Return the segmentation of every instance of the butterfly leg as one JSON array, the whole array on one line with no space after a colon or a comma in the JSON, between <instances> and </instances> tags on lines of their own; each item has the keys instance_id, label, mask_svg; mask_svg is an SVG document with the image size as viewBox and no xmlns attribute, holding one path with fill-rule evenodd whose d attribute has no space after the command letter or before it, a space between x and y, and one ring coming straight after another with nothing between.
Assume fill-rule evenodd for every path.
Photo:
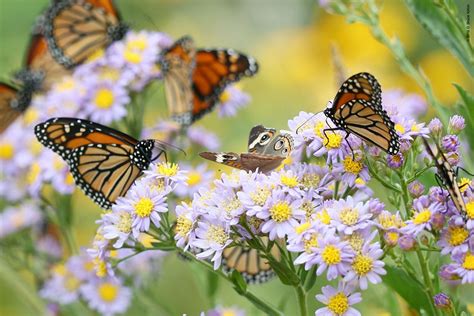
<instances>
[{"instance_id":1,"label":"butterfly leg","mask_svg":"<svg viewBox=\"0 0 474 316\"><path fill-rule=\"evenodd\" d=\"M353 148L351 146L349 141L347 140L350 134L346 132L346 135L344 139L349 147L351 151L352 155L352 160L355 161L355 154Z\"/></svg>"}]
</instances>

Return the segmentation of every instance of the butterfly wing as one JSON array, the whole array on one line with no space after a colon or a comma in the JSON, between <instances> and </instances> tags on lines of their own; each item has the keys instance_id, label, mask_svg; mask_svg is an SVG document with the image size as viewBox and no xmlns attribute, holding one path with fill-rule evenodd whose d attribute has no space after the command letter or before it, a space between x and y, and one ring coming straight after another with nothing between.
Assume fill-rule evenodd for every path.
<instances>
[{"instance_id":1,"label":"butterfly wing","mask_svg":"<svg viewBox=\"0 0 474 316\"><path fill-rule=\"evenodd\" d=\"M193 40L189 37L183 37L173 44L170 48L163 52L161 65L163 70L164 76L165 93L170 115L174 120L183 125L189 125L191 122L192 106L193 108L192 76L194 69L196 52Z\"/></svg>"},{"instance_id":2,"label":"butterfly wing","mask_svg":"<svg viewBox=\"0 0 474 316\"><path fill-rule=\"evenodd\" d=\"M344 82L341 86L334 99L332 109L333 113L341 108L345 104L349 101L357 99L368 100L372 100L374 105L382 108L381 103L382 102L381 95L381 87L380 85L374 76L366 72L362 72L352 76Z\"/></svg>"},{"instance_id":3,"label":"butterfly wing","mask_svg":"<svg viewBox=\"0 0 474 316\"><path fill-rule=\"evenodd\" d=\"M211 111L218 101L220 95L228 84L238 81L245 76L253 76L258 70L258 63L252 58L230 49L211 49L207 50L198 50L196 56L196 65L192 79L192 86L194 95L193 114L193 121L198 119L207 112Z\"/></svg>"},{"instance_id":4,"label":"butterfly wing","mask_svg":"<svg viewBox=\"0 0 474 316\"><path fill-rule=\"evenodd\" d=\"M257 169L261 172L266 173L275 169L282 163L285 158L283 157L269 155L265 155L256 153L243 153L239 154L231 152L203 152L198 155L208 160L223 164L234 168L249 171L256 171Z\"/></svg>"},{"instance_id":5,"label":"butterfly wing","mask_svg":"<svg viewBox=\"0 0 474 316\"><path fill-rule=\"evenodd\" d=\"M334 114L335 120L344 122L344 129L349 132L353 133L370 143L382 149L390 154L396 154L399 150L399 137L394 128L394 124L390 119L385 111L379 108L370 101L361 99L357 100L352 100L348 102Z\"/></svg>"},{"instance_id":6,"label":"butterfly wing","mask_svg":"<svg viewBox=\"0 0 474 316\"><path fill-rule=\"evenodd\" d=\"M104 48L114 41L120 39L125 35L127 28L120 20L117 11L113 5L112 1L87 0L64 0L52 4L46 14L45 30L45 34L52 56L61 64L68 68L72 67L83 62L94 53L98 50Z\"/></svg>"},{"instance_id":7,"label":"butterfly wing","mask_svg":"<svg viewBox=\"0 0 474 316\"><path fill-rule=\"evenodd\" d=\"M0 134L4 132L21 114L22 112L18 107L14 107L17 102L17 96L18 90L11 86L5 83L0 83Z\"/></svg>"}]
</instances>

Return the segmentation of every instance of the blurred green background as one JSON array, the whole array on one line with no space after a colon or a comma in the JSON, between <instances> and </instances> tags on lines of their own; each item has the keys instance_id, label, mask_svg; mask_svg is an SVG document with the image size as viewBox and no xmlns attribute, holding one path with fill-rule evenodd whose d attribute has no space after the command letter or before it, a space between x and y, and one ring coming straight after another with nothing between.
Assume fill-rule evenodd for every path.
<instances>
[{"instance_id":1,"label":"blurred green background","mask_svg":"<svg viewBox=\"0 0 474 316\"><path fill-rule=\"evenodd\" d=\"M229 47L245 52L255 57L261 66L256 78L242 80L242 88L252 96L252 102L235 117L218 119L216 112L209 115L197 123L217 133L222 141L222 149L234 151L244 150L249 129L257 123L282 129L287 128L287 121L302 110L315 112L323 109L338 89L331 57L331 46L335 45L339 50L348 75L361 71L371 72L379 79L384 90L400 88L410 92L421 92L414 82L402 73L388 50L374 40L364 26L346 24L342 17L330 15L318 7L316 0L245 0L241 1L225 0L146 0L136 1L118 0L116 3L124 18L133 28L163 31L176 38L186 34L192 35L198 47ZM457 94L451 83L456 82L465 87L472 86L471 79L458 62L446 51L439 47L426 31L421 28L401 1L385 2L381 16L382 25L388 33L399 37L414 64L421 66L432 83L436 96L448 106L456 101ZM139 292L134 299L134 305L128 313L141 312L147 314L195 315L212 307L203 284L207 272L181 261L171 254L165 261L160 273L150 283L150 288L146 295L151 295L154 300L145 300ZM48 0L0 0L0 77L4 81L21 66L31 27L36 17L48 4ZM33 289L28 272L16 274L0 261L0 315L34 315L29 304L25 304L25 295ZM94 235L96 227L94 220L98 218L98 208L79 193L74 196L76 230L75 234L81 246L87 247ZM400 304L400 314L407 314L406 307L381 284L363 293L364 301L356 307L365 315L383 315L388 306ZM274 304L284 306L287 313L296 309L293 290L274 281L267 284L253 287L255 292ZM250 315L259 315L258 311L235 293L229 285L221 282L216 303L227 306L234 305L244 307ZM163 95L158 93L149 101L147 123L152 124L160 117L167 116ZM467 1L459 1L460 11L464 13ZM316 300L310 299L310 310L316 310ZM313 297L321 286L317 285L309 297ZM84 309L70 311L84 313Z\"/></svg>"}]
</instances>

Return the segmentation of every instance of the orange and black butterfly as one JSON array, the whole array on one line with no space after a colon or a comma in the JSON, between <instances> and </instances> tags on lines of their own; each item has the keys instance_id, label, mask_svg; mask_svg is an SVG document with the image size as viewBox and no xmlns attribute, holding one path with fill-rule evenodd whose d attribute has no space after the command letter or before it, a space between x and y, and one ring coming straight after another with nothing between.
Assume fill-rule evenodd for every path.
<instances>
[{"instance_id":1,"label":"orange and black butterfly","mask_svg":"<svg viewBox=\"0 0 474 316\"><path fill-rule=\"evenodd\" d=\"M168 49L163 52L161 61L164 77L167 102L171 117L184 125L188 125L212 110L219 101L219 97L228 84L239 81L244 76L250 77L257 73L258 65L254 58L231 49L196 49L192 38L187 36L178 40Z\"/></svg>"},{"instance_id":2,"label":"orange and black butterfly","mask_svg":"<svg viewBox=\"0 0 474 316\"><path fill-rule=\"evenodd\" d=\"M52 118L45 122L37 125L35 131L37 139L45 146L51 149L62 157L67 163L76 183L85 193L89 197L101 207L107 209L111 207L113 202L120 196L124 196L136 179L148 168L149 164L166 151L164 145L158 141L150 139L139 141L128 135L116 130L90 121L73 118Z\"/></svg>"},{"instance_id":3,"label":"orange and black butterfly","mask_svg":"<svg viewBox=\"0 0 474 316\"><path fill-rule=\"evenodd\" d=\"M331 107L327 108L324 113L337 127L325 131L343 130L348 133L352 133L387 152L393 155L398 153L400 145L398 135L394 128L394 124L382 107L381 86L372 74L362 72L352 76L344 82L335 97Z\"/></svg>"},{"instance_id":4,"label":"orange and black butterfly","mask_svg":"<svg viewBox=\"0 0 474 316\"><path fill-rule=\"evenodd\" d=\"M43 21L41 16L34 27L31 39L25 57L24 68L13 77L14 85L0 82L0 133L2 133L27 109L31 102L34 93L48 90L55 81L69 73L66 69L55 61L49 52L46 40L42 35L43 29Z\"/></svg>"},{"instance_id":5,"label":"orange and black butterfly","mask_svg":"<svg viewBox=\"0 0 474 316\"><path fill-rule=\"evenodd\" d=\"M122 22L119 14L114 5L112 0L61 0L53 3L47 11L45 15L45 23L44 34L47 40L50 51L53 57L62 65L68 68L73 67L83 62L98 50L106 47L114 41L119 40L123 38L128 29L127 25Z\"/></svg>"}]
</instances>

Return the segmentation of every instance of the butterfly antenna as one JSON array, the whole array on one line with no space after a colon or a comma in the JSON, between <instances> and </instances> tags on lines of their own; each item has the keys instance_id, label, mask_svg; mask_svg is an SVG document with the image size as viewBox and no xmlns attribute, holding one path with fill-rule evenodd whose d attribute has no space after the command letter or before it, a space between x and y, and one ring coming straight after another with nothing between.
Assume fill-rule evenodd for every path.
<instances>
[{"instance_id":1,"label":"butterfly antenna","mask_svg":"<svg viewBox=\"0 0 474 316\"><path fill-rule=\"evenodd\" d=\"M164 152L166 147L167 148L168 147L181 152L185 155L183 156L187 156L187 155L186 151L179 147L167 142L159 140L154 140L155 142L155 144L157 144L161 145L161 148Z\"/></svg>"},{"instance_id":2,"label":"butterfly antenna","mask_svg":"<svg viewBox=\"0 0 474 316\"><path fill-rule=\"evenodd\" d=\"M302 124L300 124L296 130L296 134L299 134L299 130L310 121L317 115L323 111L319 111L321 112L318 112L314 114L309 118L305 120Z\"/></svg>"}]
</instances>

